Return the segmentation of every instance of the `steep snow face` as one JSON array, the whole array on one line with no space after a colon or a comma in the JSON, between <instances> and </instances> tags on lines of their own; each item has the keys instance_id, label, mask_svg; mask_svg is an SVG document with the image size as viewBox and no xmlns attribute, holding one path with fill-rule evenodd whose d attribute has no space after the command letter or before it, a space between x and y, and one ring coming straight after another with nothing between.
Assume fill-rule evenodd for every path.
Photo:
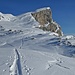
<instances>
[{"instance_id":1,"label":"steep snow face","mask_svg":"<svg viewBox=\"0 0 75 75\"><path fill-rule=\"evenodd\" d=\"M19 25L31 28L31 27L36 26L40 25L39 24L34 18L31 14L31 12L27 13L26 13L19 16L17 16L14 18L13 18L12 22L18 23Z\"/></svg>"},{"instance_id":2,"label":"steep snow face","mask_svg":"<svg viewBox=\"0 0 75 75\"><path fill-rule=\"evenodd\" d=\"M59 37L58 34L41 30L36 27L40 24L32 17L31 12L29 13L23 14L19 16L14 17L9 21L0 21L0 75L61 75L75 75L75 47L74 42L75 44L75 40L74 35L72 39L66 39L67 36Z\"/></svg>"},{"instance_id":3,"label":"steep snow face","mask_svg":"<svg viewBox=\"0 0 75 75\"><path fill-rule=\"evenodd\" d=\"M4 14L0 12L0 21L10 21L12 17L15 17L11 14Z\"/></svg>"}]
</instances>

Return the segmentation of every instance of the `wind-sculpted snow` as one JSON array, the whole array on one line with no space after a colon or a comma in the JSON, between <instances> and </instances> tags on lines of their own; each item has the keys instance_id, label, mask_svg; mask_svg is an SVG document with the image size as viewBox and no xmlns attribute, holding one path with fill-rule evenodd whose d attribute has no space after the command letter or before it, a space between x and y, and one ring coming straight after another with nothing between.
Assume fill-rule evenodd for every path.
<instances>
[{"instance_id":1,"label":"wind-sculpted snow","mask_svg":"<svg viewBox=\"0 0 75 75\"><path fill-rule=\"evenodd\" d=\"M30 13L28 13L21 15L16 17L16 16L10 21L0 21L0 75L75 75L75 43L75 37L73 36L67 35L69 36L58 37L56 33L53 33L45 31L38 29L38 24L35 20L31 15Z\"/></svg>"}]
</instances>

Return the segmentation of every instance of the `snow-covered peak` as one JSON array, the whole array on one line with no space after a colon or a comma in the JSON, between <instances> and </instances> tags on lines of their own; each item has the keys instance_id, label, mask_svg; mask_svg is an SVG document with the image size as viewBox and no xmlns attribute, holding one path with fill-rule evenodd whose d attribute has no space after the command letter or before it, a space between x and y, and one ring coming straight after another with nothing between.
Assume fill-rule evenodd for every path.
<instances>
[{"instance_id":1,"label":"snow-covered peak","mask_svg":"<svg viewBox=\"0 0 75 75\"><path fill-rule=\"evenodd\" d=\"M4 15L1 13L0 11L0 15Z\"/></svg>"},{"instance_id":2,"label":"snow-covered peak","mask_svg":"<svg viewBox=\"0 0 75 75\"><path fill-rule=\"evenodd\" d=\"M50 7L46 7L38 9L35 11L37 12L48 9L49 11L50 9Z\"/></svg>"},{"instance_id":3,"label":"snow-covered peak","mask_svg":"<svg viewBox=\"0 0 75 75\"><path fill-rule=\"evenodd\" d=\"M0 21L10 21L12 17L15 17L11 14L4 14L0 12Z\"/></svg>"}]
</instances>

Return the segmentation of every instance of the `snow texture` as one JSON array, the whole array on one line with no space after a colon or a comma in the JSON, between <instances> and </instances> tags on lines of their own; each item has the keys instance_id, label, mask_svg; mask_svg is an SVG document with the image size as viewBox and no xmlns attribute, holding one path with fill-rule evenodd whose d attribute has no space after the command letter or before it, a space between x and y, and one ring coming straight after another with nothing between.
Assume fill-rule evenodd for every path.
<instances>
[{"instance_id":1,"label":"snow texture","mask_svg":"<svg viewBox=\"0 0 75 75\"><path fill-rule=\"evenodd\" d=\"M31 13L27 13L18 16L14 16L10 21L2 20L0 22L0 75L75 75L75 37L73 36L68 35L60 37L55 33L44 31L40 29L39 29L36 27L40 24L32 17ZM44 7L43 11L45 9ZM1 13L0 13L1 15L3 14ZM48 9L50 8L45 8ZM4 14L3 16L5 17Z\"/></svg>"}]
</instances>

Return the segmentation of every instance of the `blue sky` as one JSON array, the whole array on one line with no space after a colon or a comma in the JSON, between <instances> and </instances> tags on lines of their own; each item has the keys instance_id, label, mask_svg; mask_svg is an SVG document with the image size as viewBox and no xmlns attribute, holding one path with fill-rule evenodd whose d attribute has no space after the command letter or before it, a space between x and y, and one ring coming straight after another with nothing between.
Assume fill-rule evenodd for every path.
<instances>
[{"instance_id":1,"label":"blue sky","mask_svg":"<svg viewBox=\"0 0 75 75\"><path fill-rule=\"evenodd\" d=\"M63 32L66 34L75 34L75 0L0 0L0 12L6 13L10 13L14 15L18 15L23 13L31 11L35 11L36 9L49 6L50 8L51 6L53 18L57 23L59 23L62 28Z\"/></svg>"}]
</instances>

